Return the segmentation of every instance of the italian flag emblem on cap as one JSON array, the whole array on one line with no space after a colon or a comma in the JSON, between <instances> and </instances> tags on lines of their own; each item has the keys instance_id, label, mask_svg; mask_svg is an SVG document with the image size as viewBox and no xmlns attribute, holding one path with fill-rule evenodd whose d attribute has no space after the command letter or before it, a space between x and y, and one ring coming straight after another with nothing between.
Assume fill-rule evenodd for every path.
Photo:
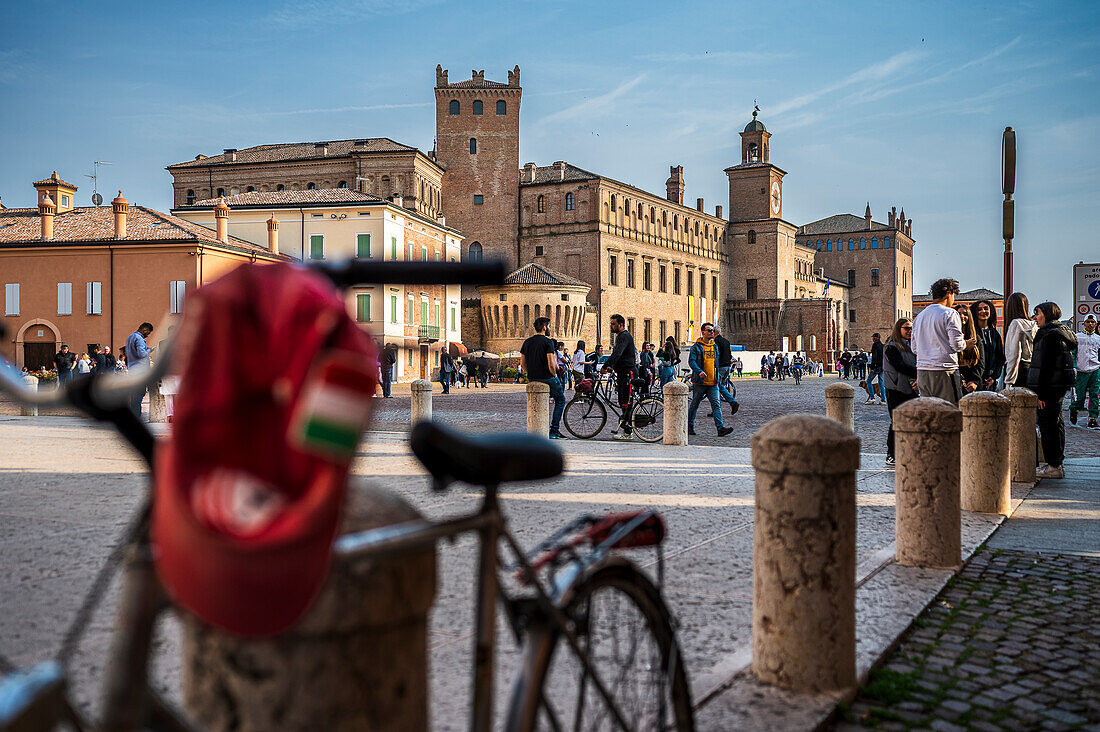
<instances>
[{"instance_id":1,"label":"italian flag emblem on cap","mask_svg":"<svg viewBox=\"0 0 1100 732\"><path fill-rule=\"evenodd\" d=\"M362 432L366 427L372 404L373 379L365 359L357 354L333 354L324 357L304 384L290 426L291 442L305 451L337 462L350 463Z\"/></svg>"}]
</instances>

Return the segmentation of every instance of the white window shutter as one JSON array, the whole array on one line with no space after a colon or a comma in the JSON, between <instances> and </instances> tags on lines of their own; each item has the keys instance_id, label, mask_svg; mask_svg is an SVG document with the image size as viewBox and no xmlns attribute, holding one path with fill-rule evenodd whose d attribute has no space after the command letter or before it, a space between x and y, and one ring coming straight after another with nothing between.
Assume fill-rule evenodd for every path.
<instances>
[{"instance_id":1,"label":"white window shutter","mask_svg":"<svg viewBox=\"0 0 1100 732\"><path fill-rule=\"evenodd\" d=\"M6 283L5 288L5 315L20 315L19 300L19 283Z\"/></svg>"},{"instance_id":2,"label":"white window shutter","mask_svg":"<svg viewBox=\"0 0 1100 732\"><path fill-rule=\"evenodd\" d=\"M58 315L72 315L72 283L58 283L57 288L57 311Z\"/></svg>"}]
</instances>

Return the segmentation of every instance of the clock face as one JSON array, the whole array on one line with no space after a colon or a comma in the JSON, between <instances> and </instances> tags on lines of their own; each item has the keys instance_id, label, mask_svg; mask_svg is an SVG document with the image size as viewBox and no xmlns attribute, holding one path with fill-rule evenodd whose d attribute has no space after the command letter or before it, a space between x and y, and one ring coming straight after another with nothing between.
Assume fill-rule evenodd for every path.
<instances>
[{"instance_id":1,"label":"clock face","mask_svg":"<svg viewBox=\"0 0 1100 732\"><path fill-rule=\"evenodd\" d=\"M781 206L781 192L779 182L776 181L772 183L771 192L771 204L772 212L775 216L779 214Z\"/></svg>"}]
</instances>

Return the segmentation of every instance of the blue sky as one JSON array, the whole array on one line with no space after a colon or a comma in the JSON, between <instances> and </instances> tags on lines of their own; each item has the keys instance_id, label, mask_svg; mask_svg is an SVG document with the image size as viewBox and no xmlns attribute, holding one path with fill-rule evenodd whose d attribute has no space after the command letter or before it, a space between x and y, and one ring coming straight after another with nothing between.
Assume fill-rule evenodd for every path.
<instances>
[{"instance_id":1,"label":"blue sky","mask_svg":"<svg viewBox=\"0 0 1100 732\"><path fill-rule=\"evenodd\" d=\"M120 187L131 201L166 210L171 206L170 163L261 143L385 136L429 150L434 142L434 66L440 62L459 81L474 67L501 81L515 63L522 68L521 162L564 160L660 194L671 163L685 165L686 201L704 197L709 211L729 197L722 169L739 161L739 136L757 99L772 137L772 162L786 170L784 217L799 224L839 212L861 214L868 201L877 221L895 204L915 220L917 289L944 275L956 276L963 286L1001 289L1000 136L1006 124L1018 130L1020 157L1017 191L1016 285L1035 302L1052 298L1068 304L1072 263L1100 260L1094 212L1100 196L1100 4L1040 2L650 3L512 2L457 3L428 0L318 1L257 3L4 3L0 11L0 196L7 207L33 205L31 182L54 171L82 186L77 199L87 203L93 159L114 162L101 170L99 190L109 199Z\"/></svg>"}]
</instances>

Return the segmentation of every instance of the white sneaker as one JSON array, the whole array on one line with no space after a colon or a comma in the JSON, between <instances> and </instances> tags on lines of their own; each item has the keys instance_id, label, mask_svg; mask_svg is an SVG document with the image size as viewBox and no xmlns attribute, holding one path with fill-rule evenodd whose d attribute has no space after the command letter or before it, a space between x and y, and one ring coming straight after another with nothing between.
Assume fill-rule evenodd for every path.
<instances>
[{"instance_id":1,"label":"white sneaker","mask_svg":"<svg viewBox=\"0 0 1100 732\"><path fill-rule=\"evenodd\" d=\"M1036 474L1036 478L1047 479L1065 479L1065 471L1064 466L1053 467L1049 465L1045 465L1037 469Z\"/></svg>"},{"instance_id":2,"label":"white sneaker","mask_svg":"<svg viewBox=\"0 0 1100 732\"><path fill-rule=\"evenodd\" d=\"M876 402L877 405L885 405L888 403L887 402L881 399L878 399Z\"/></svg>"},{"instance_id":3,"label":"white sneaker","mask_svg":"<svg viewBox=\"0 0 1100 732\"><path fill-rule=\"evenodd\" d=\"M893 457L888 456L885 460L885 464L889 467L890 466L894 466L895 464L895 458Z\"/></svg>"},{"instance_id":4,"label":"white sneaker","mask_svg":"<svg viewBox=\"0 0 1100 732\"><path fill-rule=\"evenodd\" d=\"M628 441L632 440L632 434L628 434L624 432L617 432L613 434L613 439L624 441Z\"/></svg>"},{"instance_id":5,"label":"white sneaker","mask_svg":"<svg viewBox=\"0 0 1100 732\"><path fill-rule=\"evenodd\" d=\"M869 405L874 404L876 403L874 398L869 397L865 400L865 404Z\"/></svg>"}]
</instances>

